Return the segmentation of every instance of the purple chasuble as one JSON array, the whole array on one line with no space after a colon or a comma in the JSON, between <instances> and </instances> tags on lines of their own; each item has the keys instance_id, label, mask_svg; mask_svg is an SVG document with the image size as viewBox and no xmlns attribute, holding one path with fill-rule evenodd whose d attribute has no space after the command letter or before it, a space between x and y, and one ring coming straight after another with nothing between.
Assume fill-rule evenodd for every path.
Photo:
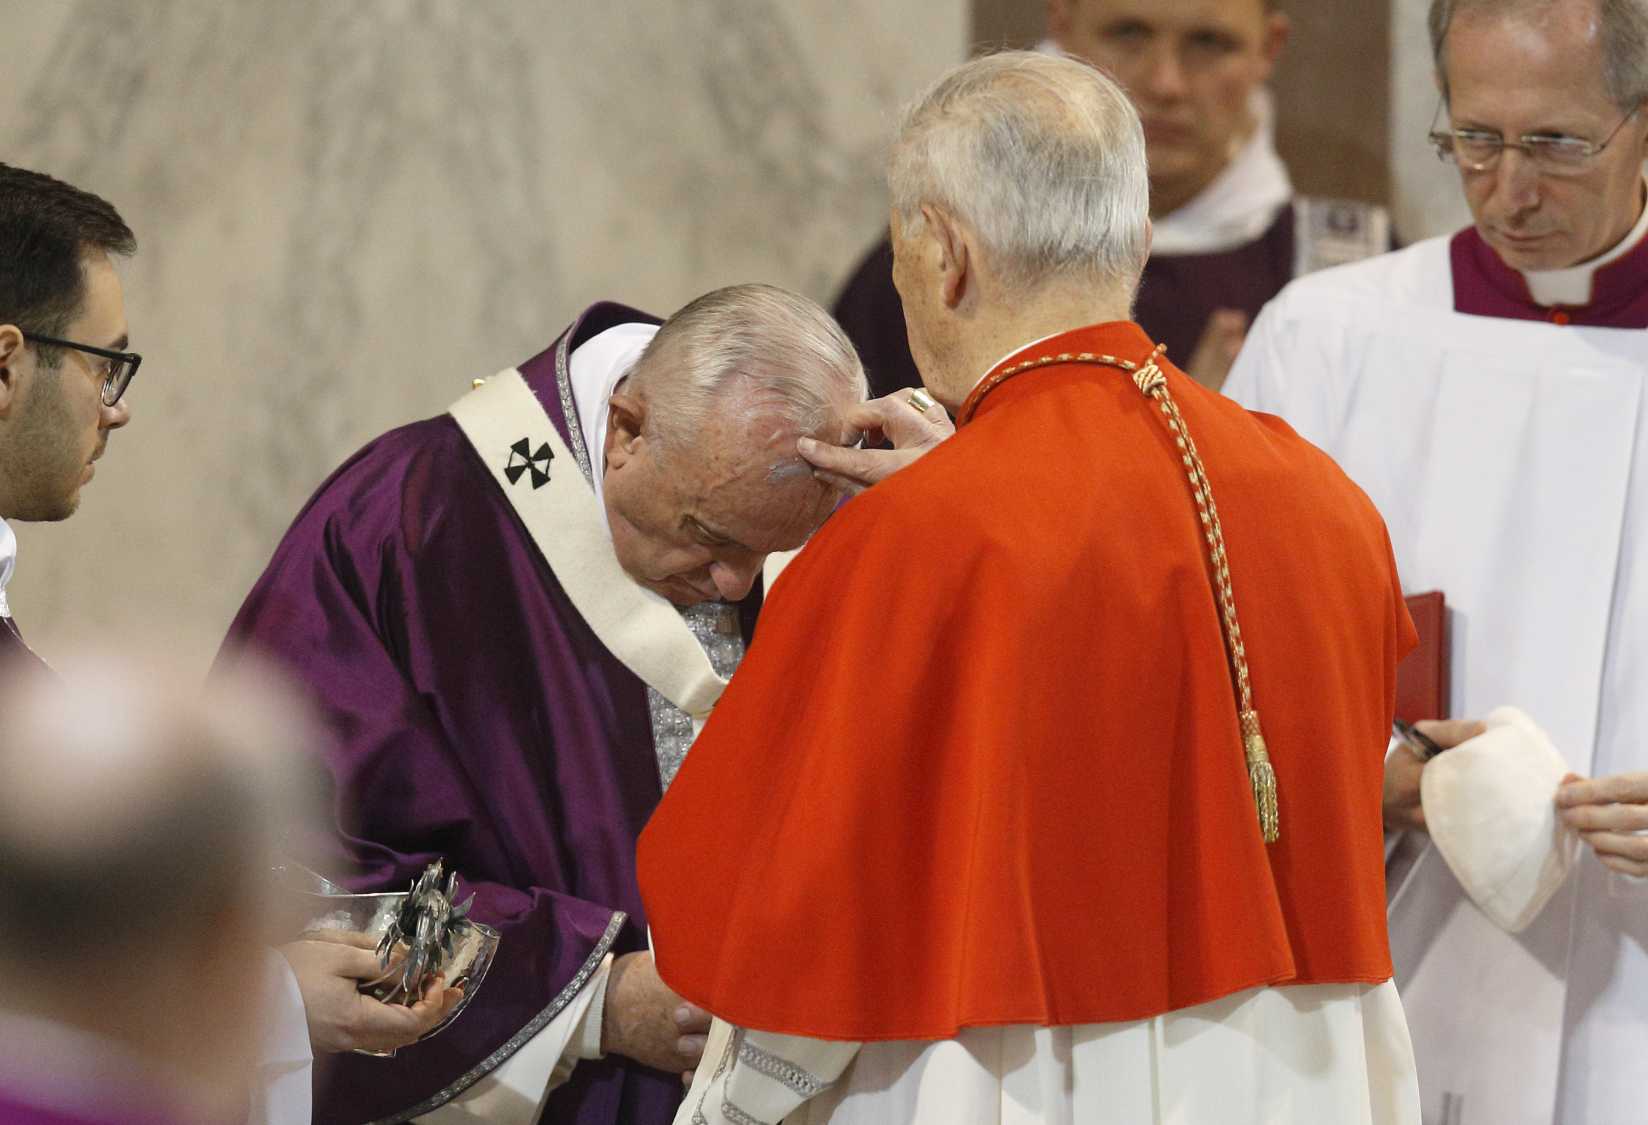
<instances>
[{"instance_id":1,"label":"purple chasuble","mask_svg":"<svg viewBox=\"0 0 1648 1125\"><path fill-rule=\"evenodd\" d=\"M1145 263L1133 317L1154 340L1167 345L1169 357L1182 365L1188 361L1213 311L1221 308L1240 309L1251 318L1292 279L1295 260L1295 209L1290 205L1283 208L1266 232L1250 243L1217 253L1153 256ZM922 383L909 348L902 308L892 280L892 248L885 238L861 261L837 298L834 314L861 355L874 398Z\"/></svg>"},{"instance_id":2,"label":"purple chasuble","mask_svg":"<svg viewBox=\"0 0 1648 1125\"><path fill-rule=\"evenodd\" d=\"M1507 265L1472 226L1457 233L1449 244L1455 311L1463 314L1512 319L1544 321L1559 325L1648 329L1648 238L1593 273L1591 302L1582 306L1542 306L1534 300L1523 273Z\"/></svg>"},{"instance_id":3,"label":"purple chasuble","mask_svg":"<svg viewBox=\"0 0 1648 1125\"><path fill-rule=\"evenodd\" d=\"M357 453L328 479L300 513L231 627L225 649L253 648L296 673L317 700L337 742L326 754L338 835L317 865L356 891L402 890L436 856L462 876L461 896L477 893L473 916L502 930L499 954L473 1002L451 1026L389 1060L347 1055L317 1058L316 1122L402 1121L431 1111L497 1066L566 1007L606 955L645 948L645 924L634 871L635 840L661 796L646 685L619 662L580 617L480 458L450 415L443 415L388 432ZM549 1096L542 1121L588 1125L661 1125L671 1119L682 1094L680 1078L611 1057L579 1063L570 1081ZM583 449L567 374L569 351L610 326L657 319L605 302L589 308L553 346L519 368L570 450ZM760 596L758 589L740 608L747 636ZM555 464L553 472L578 472L583 466Z\"/></svg>"}]
</instances>

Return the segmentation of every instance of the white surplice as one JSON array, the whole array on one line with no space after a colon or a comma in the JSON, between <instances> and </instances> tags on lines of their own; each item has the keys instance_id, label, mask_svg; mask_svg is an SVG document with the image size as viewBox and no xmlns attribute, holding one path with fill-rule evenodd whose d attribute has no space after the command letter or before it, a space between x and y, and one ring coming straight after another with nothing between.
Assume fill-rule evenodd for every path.
<instances>
[{"instance_id":1,"label":"white surplice","mask_svg":"<svg viewBox=\"0 0 1648 1125\"><path fill-rule=\"evenodd\" d=\"M675 1125L773 1125L1063 1125L1419 1125L1413 1054L1396 989L1389 981L1381 985L1313 985L1254 989L1151 1019L1060 1028L1013 1026L965 1029L956 1039L932 1042L833 1043L738 1030L718 1021L695 1082Z\"/></svg>"},{"instance_id":2,"label":"white surplice","mask_svg":"<svg viewBox=\"0 0 1648 1125\"><path fill-rule=\"evenodd\" d=\"M1280 415L1331 456L1366 490L1385 518L1406 588L1444 590L1452 612L1452 714L1477 717L1502 704L1518 705L1544 726L1574 772L1595 777L1648 767L1648 544L1648 460L1642 439L1648 331L1568 327L1455 313L1447 239L1434 239L1405 250L1295 281L1260 314L1224 390L1247 407ZM1513 937L1497 928L1471 904L1434 849L1421 857L1391 911L1393 957L1419 1063L1424 1120L1437 1125L1609 1125L1648 1118L1648 884L1612 875L1589 855L1530 927Z\"/></svg>"}]
</instances>

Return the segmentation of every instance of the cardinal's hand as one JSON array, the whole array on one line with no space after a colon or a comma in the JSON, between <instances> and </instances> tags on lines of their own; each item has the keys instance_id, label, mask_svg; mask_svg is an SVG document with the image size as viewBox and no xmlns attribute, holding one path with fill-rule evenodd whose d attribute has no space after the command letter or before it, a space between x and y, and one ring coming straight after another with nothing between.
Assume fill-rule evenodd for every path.
<instances>
[{"instance_id":1,"label":"cardinal's hand","mask_svg":"<svg viewBox=\"0 0 1648 1125\"><path fill-rule=\"evenodd\" d=\"M913 391L906 389L885 397L856 405L846 416L846 423L866 436L866 444L884 439L892 444L892 449L840 447L802 437L798 443L798 453L814 466L815 476L853 495L913 463L955 432L955 428L943 406L930 400L925 412L912 405Z\"/></svg>"}]
</instances>

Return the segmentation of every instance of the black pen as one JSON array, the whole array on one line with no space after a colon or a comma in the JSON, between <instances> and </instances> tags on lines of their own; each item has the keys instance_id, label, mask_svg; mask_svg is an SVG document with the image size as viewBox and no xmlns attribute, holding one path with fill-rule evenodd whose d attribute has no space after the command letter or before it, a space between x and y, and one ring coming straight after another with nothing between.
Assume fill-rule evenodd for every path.
<instances>
[{"instance_id":1,"label":"black pen","mask_svg":"<svg viewBox=\"0 0 1648 1125\"><path fill-rule=\"evenodd\" d=\"M1427 761L1444 751L1444 748L1409 724L1399 719L1393 719L1392 727L1396 737L1406 743L1412 752L1422 761Z\"/></svg>"}]
</instances>

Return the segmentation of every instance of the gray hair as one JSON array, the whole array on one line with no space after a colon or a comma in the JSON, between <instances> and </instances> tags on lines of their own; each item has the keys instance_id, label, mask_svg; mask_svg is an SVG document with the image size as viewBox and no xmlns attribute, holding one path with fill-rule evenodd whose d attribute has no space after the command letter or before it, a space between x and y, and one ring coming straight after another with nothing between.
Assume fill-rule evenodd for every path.
<instances>
[{"instance_id":1,"label":"gray hair","mask_svg":"<svg viewBox=\"0 0 1648 1125\"><path fill-rule=\"evenodd\" d=\"M1147 250L1149 192L1144 138L1138 116L1122 89L1093 66L1077 60L1026 52L1002 52L973 60L948 72L906 111L889 163L889 185L893 209L907 228L920 222L922 205L938 205L977 233L991 264L1010 285L1026 290L1063 275L1134 290Z\"/></svg>"},{"instance_id":2,"label":"gray hair","mask_svg":"<svg viewBox=\"0 0 1648 1125\"><path fill-rule=\"evenodd\" d=\"M1610 96L1619 108L1628 111L1648 99L1648 5L1642 0L1595 0L1603 62L1603 76ZM1433 57L1445 99L1449 94L1444 51L1447 34L1455 18L1467 12L1479 11L1507 17L1549 12L1565 0L1432 0L1428 20Z\"/></svg>"},{"instance_id":3,"label":"gray hair","mask_svg":"<svg viewBox=\"0 0 1648 1125\"><path fill-rule=\"evenodd\" d=\"M868 396L867 380L857 353L835 320L815 302L779 287L763 284L742 284L719 289L699 297L670 317L651 341L629 377L631 387L650 401L646 424L666 446L689 445L735 392L744 392L739 408L751 403L770 410L797 435L840 442L843 410Z\"/></svg>"}]
</instances>

